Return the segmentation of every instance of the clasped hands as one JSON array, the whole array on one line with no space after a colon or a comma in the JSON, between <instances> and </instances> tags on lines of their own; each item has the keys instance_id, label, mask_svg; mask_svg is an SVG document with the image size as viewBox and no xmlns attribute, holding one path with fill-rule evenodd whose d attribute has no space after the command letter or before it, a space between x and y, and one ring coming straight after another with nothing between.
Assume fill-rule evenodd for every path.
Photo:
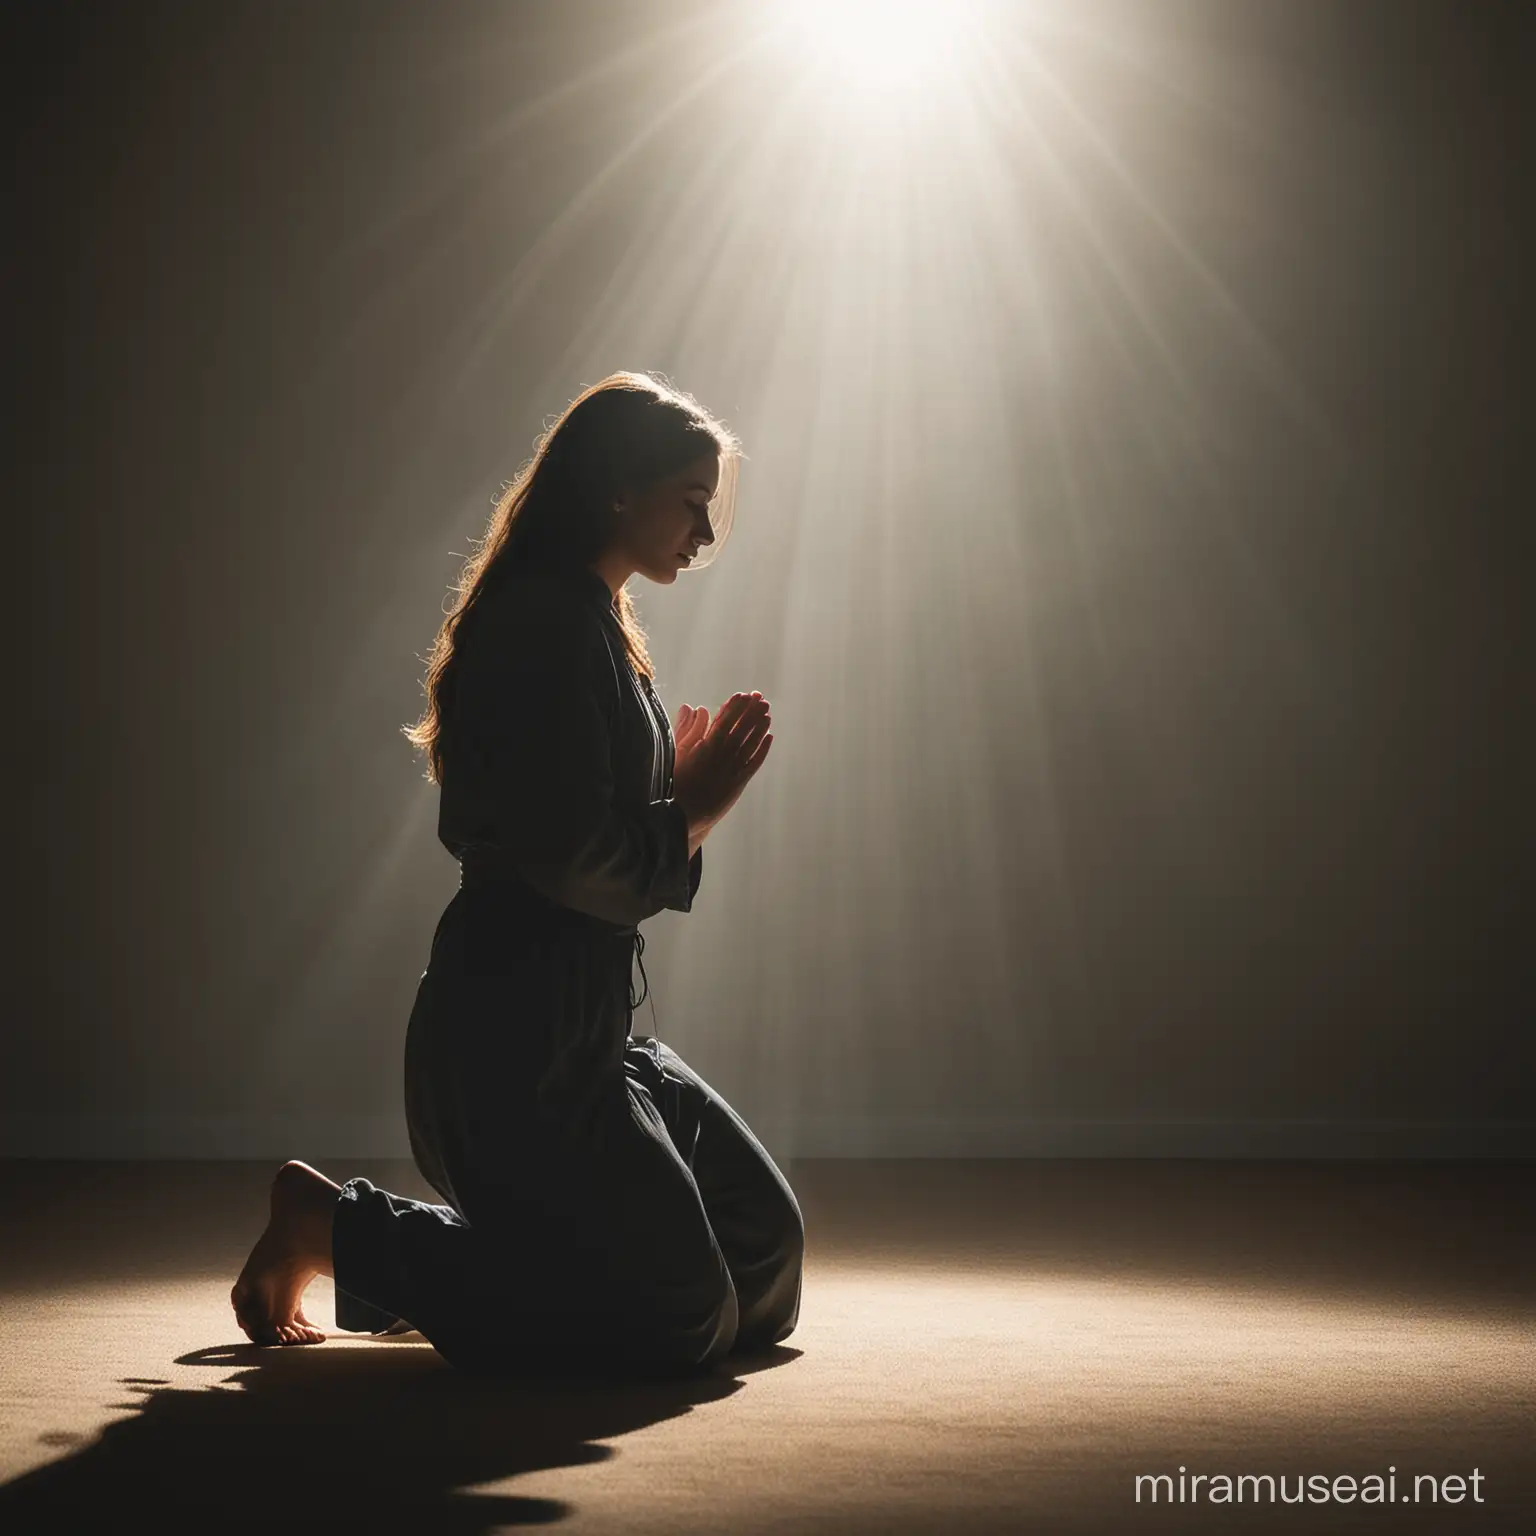
<instances>
[{"instance_id":1,"label":"clasped hands","mask_svg":"<svg viewBox=\"0 0 1536 1536\"><path fill-rule=\"evenodd\" d=\"M760 692L732 694L711 720L709 710L682 704L674 722L675 753L673 791L687 815L692 837L699 841L729 811L766 758L772 743L770 705Z\"/></svg>"}]
</instances>

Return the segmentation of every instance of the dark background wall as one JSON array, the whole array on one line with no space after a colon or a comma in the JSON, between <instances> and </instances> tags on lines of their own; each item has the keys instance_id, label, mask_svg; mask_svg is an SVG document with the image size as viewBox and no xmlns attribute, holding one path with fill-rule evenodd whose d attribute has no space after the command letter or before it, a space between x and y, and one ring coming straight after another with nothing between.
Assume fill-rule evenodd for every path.
<instances>
[{"instance_id":1,"label":"dark background wall","mask_svg":"<svg viewBox=\"0 0 1536 1536\"><path fill-rule=\"evenodd\" d=\"M436 797L402 737L449 581L546 418L612 368L658 368L732 422L750 454L732 548L710 572L638 594L670 708L759 686L775 701L775 756L707 847L698 907L648 923L654 1029L685 1053L781 1153L1530 1153L1529 925L1516 888L1530 861L1529 78L1526 6L1415 4L1077 6L1039 45L1068 95L1033 95L1034 139L1001 88L992 157L924 171L907 230L859 222L864 182L827 190L780 130L786 94L759 63L719 63L735 10L583 4L10 5L12 186L7 251L10 894L0 1066L0 1153L339 1156L401 1151L400 1053L412 992L457 869L435 841Z\"/></svg>"}]
</instances>

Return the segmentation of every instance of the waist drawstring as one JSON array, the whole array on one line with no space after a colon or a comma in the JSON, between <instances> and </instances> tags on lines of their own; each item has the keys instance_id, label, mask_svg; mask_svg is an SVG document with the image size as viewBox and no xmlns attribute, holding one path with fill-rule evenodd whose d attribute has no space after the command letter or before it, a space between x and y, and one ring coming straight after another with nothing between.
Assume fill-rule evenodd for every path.
<instances>
[{"instance_id":1,"label":"waist drawstring","mask_svg":"<svg viewBox=\"0 0 1536 1536\"><path fill-rule=\"evenodd\" d=\"M631 973L629 989L630 994L629 1003L631 1013L649 998L649 984L642 957L645 944L645 937L637 930L634 936L634 960L639 963L644 986L638 997L634 995L633 977ZM650 999L653 1024L653 1038L656 1032L656 1015L654 999Z\"/></svg>"},{"instance_id":2,"label":"waist drawstring","mask_svg":"<svg viewBox=\"0 0 1536 1536\"><path fill-rule=\"evenodd\" d=\"M644 935L637 930L634 936L634 959L639 963L644 987L638 998L634 994L633 976L630 977L630 994L629 1006L631 1011L639 1007L649 994L648 978L643 963L643 952L645 945Z\"/></svg>"}]
</instances>

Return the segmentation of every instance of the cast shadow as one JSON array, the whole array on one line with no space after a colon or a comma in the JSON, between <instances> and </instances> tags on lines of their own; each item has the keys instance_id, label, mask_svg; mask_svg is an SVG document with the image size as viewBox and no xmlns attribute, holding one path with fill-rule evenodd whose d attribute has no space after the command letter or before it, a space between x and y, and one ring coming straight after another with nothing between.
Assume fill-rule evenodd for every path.
<instances>
[{"instance_id":1,"label":"cast shadow","mask_svg":"<svg viewBox=\"0 0 1536 1536\"><path fill-rule=\"evenodd\" d=\"M135 1400L109 1406L138 1408L75 1452L0 1487L0 1531L117 1531L142 1519L166 1528L214 1531L417 1531L459 1536L507 1526L555 1523L577 1512L566 1500L473 1492L472 1487L525 1473L604 1461L619 1451L601 1443L734 1395L747 1375L796 1359L800 1352L781 1345L726 1360L696 1377L650 1381L622 1377L472 1376L455 1370L418 1334L387 1339L333 1338L325 1345L261 1348L246 1343L200 1349L175 1360L223 1374L203 1388L185 1389L151 1378L120 1378ZM70 1444L72 1436L43 1436L49 1444Z\"/></svg>"}]
</instances>

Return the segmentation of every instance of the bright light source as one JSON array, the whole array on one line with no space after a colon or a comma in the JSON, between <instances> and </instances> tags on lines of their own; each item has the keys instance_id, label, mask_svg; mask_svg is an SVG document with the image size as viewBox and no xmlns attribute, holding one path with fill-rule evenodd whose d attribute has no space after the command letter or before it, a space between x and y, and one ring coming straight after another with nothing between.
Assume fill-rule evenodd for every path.
<instances>
[{"instance_id":1,"label":"bright light source","mask_svg":"<svg viewBox=\"0 0 1536 1536\"><path fill-rule=\"evenodd\" d=\"M958 41L968 28L974 7L963 0L780 0L787 19L834 84L854 88L886 88L928 80L953 62Z\"/></svg>"}]
</instances>

